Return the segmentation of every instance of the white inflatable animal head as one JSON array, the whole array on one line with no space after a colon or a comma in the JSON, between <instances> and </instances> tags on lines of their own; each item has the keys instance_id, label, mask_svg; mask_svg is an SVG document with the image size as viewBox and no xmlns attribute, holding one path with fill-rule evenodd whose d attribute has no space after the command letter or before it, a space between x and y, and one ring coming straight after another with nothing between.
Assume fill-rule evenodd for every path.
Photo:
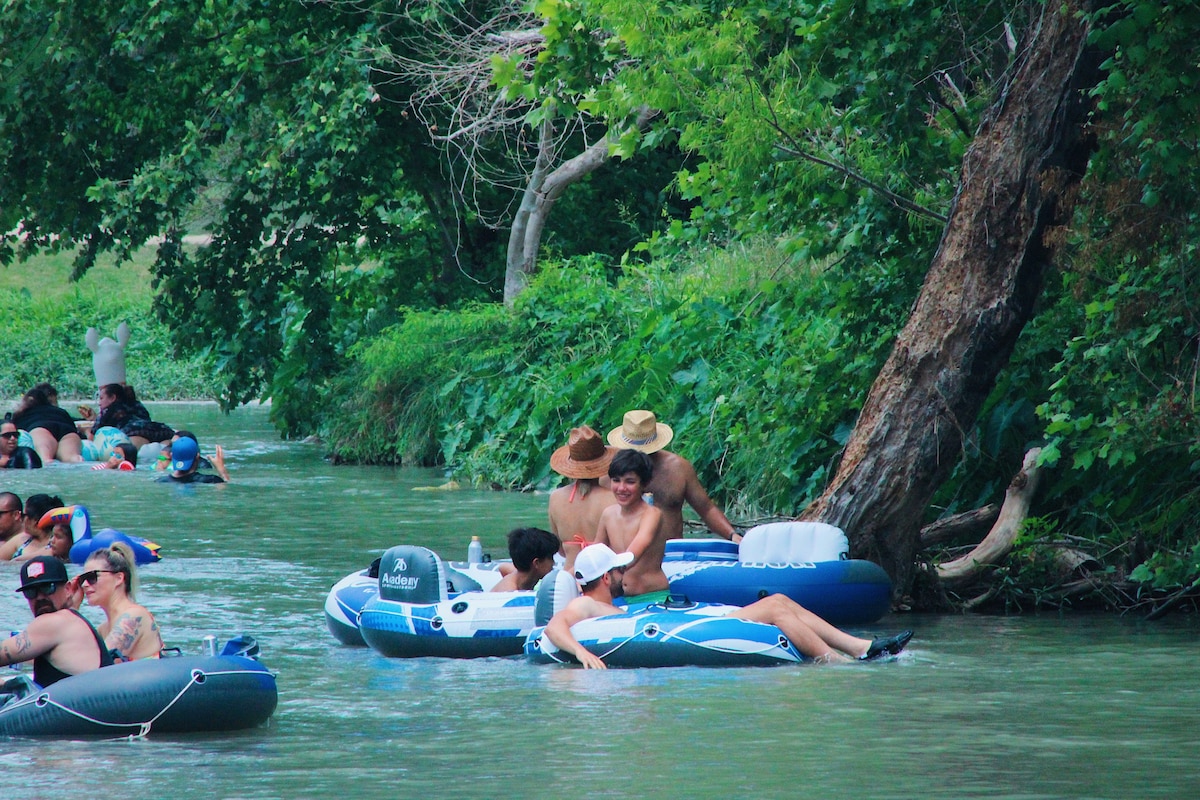
<instances>
[{"instance_id":1,"label":"white inflatable animal head","mask_svg":"<svg viewBox=\"0 0 1200 800\"><path fill-rule=\"evenodd\" d=\"M106 337L100 338L96 328L88 328L86 335L86 344L93 353L93 366L98 388L113 383L126 384L126 371L124 349L130 337L130 332L127 323L123 322L117 327L116 340Z\"/></svg>"}]
</instances>

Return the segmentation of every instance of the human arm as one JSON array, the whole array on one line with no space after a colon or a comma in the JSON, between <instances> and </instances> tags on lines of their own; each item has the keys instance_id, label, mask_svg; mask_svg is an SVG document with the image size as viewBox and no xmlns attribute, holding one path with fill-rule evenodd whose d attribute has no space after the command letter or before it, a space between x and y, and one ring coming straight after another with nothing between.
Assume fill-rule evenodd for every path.
<instances>
[{"instance_id":1,"label":"human arm","mask_svg":"<svg viewBox=\"0 0 1200 800\"><path fill-rule=\"evenodd\" d=\"M52 650L59 642L61 638L57 620L54 615L45 615L33 619L25 630L16 634L0 643L0 667L31 660Z\"/></svg>"},{"instance_id":2,"label":"human arm","mask_svg":"<svg viewBox=\"0 0 1200 800\"><path fill-rule=\"evenodd\" d=\"M740 542L741 536L735 529L723 512L711 499L700 483L693 467L689 463L686 468L684 500L698 515L708 530L734 542Z\"/></svg>"},{"instance_id":3,"label":"human arm","mask_svg":"<svg viewBox=\"0 0 1200 800\"><path fill-rule=\"evenodd\" d=\"M586 619L602 615L603 611L597 609L598 603L587 597L579 597L571 601L566 608L554 615L544 629L544 634L558 649L575 657L585 669L607 669L603 661L580 644L571 631L573 625Z\"/></svg>"},{"instance_id":4,"label":"human arm","mask_svg":"<svg viewBox=\"0 0 1200 800\"><path fill-rule=\"evenodd\" d=\"M115 660L124 661L129 661L137 646L141 637L142 617L132 612L123 612L113 622L111 628L105 637L105 645L113 654Z\"/></svg>"},{"instance_id":5,"label":"human arm","mask_svg":"<svg viewBox=\"0 0 1200 800\"><path fill-rule=\"evenodd\" d=\"M611 540L608 529L609 525L610 511L616 514L619 510L619 506L614 505L605 509L601 514L597 527L593 544L610 544Z\"/></svg>"},{"instance_id":6,"label":"human arm","mask_svg":"<svg viewBox=\"0 0 1200 800\"><path fill-rule=\"evenodd\" d=\"M0 545L0 561L11 561L15 553L22 544L26 542L30 538L25 534L19 533Z\"/></svg>"},{"instance_id":7,"label":"human arm","mask_svg":"<svg viewBox=\"0 0 1200 800\"><path fill-rule=\"evenodd\" d=\"M229 482L230 476L225 464L223 447L216 445L214 455L211 461L214 468L224 481Z\"/></svg>"}]
</instances>

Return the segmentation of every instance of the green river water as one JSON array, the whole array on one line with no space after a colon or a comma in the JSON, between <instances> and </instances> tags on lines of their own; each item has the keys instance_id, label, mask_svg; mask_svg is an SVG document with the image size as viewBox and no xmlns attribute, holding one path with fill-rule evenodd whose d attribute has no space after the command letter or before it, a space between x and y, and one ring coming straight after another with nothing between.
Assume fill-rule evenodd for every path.
<instances>
[{"instance_id":1,"label":"green river water","mask_svg":"<svg viewBox=\"0 0 1200 800\"><path fill-rule=\"evenodd\" d=\"M8 740L0 743L0 767L10 796L36 798L88 792L136 797L279 798L593 797L700 798L1194 798L1200 702L1195 655L1197 620L1180 617L1151 625L1107 616L1049 615L1018 617L892 616L870 627L868 634L913 627L917 634L906 654L892 663L830 667L586 671L528 665L519 659L393 660L338 644L325 629L321 608L330 585L397 542L424 543L449 558L464 559L470 535L480 535L487 551L502 556L506 530L520 524L545 524L545 494L412 491L445 482L438 471L328 465L318 445L279 441L261 408L245 408L225 417L209 404L152 405L157 418L198 432L205 452L223 443L235 482L218 487L156 484L149 473L96 472L72 466L0 475L0 485L23 496L45 490L90 507L94 528L114 527L158 541L166 558L142 570L140 600L155 612L167 643L198 653L201 637L249 632L262 643L262 660L278 673L280 704L268 727L237 734L92 741ZM0 588L0 625L19 630L30 616L21 595ZM0 584L17 585L16 568L2 566Z\"/></svg>"}]
</instances>

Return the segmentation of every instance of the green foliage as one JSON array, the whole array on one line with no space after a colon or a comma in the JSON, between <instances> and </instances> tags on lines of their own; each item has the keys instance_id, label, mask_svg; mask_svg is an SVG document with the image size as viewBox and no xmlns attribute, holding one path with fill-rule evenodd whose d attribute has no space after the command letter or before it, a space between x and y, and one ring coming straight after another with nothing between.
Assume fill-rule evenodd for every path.
<instances>
[{"instance_id":1,"label":"green foliage","mask_svg":"<svg viewBox=\"0 0 1200 800\"><path fill-rule=\"evenodd\" d=\"M0 352L6 354L0 368L0 385L5 399L13 400L32 385L44 381L54 384L64 398L93 398L96 392L91 353L84 342L87 329L94 326L101 336L113 337L120 322L127 322L132 334L125 353L129 380L143 400L215 398L221 390L210 366L198 358L176 358L169 330L153 317L147 269L151 256L143 253L121 269L104 264L77 284L65 280L71 269L72 254L39 257L0 270L0 317L6 321L0 332Z\"/></svg>"},{"instance_id":2,"label":"green foliage","mask_svg":"<svg viewBox=\"0 0 1200 800\"><path fill-rule=\"evenodd\" d=\"M853 422L853 414L902 319L913 289L881 269L866 292L836 264L818 268L799 263L766 240L704 255L676 274L656 265L625 268L615 283L602 260L578 260L547 266L509 314L491 306L451 314L408 314L405 322L368 347L355 349L353 367L329 394L324 430L337 457L362 458L364 453L386 452L390 458L437 460L465 477L515 487L549 478L548 456L579 423L607 431L632 407L649 407L675 428L677 449L691 459L715 494L792 512L816 495Z\"/></svg>"}]
</instances>

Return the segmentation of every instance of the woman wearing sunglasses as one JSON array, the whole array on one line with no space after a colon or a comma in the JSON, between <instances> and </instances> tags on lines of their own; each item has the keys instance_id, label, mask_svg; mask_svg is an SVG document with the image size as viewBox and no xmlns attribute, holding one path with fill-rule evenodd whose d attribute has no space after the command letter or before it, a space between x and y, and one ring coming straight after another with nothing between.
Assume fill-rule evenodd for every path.
<instances>
[{"instance_id":1,"label":"woman wearing sunglasses","mask_svg":"<svg viewBox=\"0 0 1200 800\"><path fill-rule=\"evenodd\" d=\"M77 579L89 604L101 607L106 615L106 621L97 628L116 661L130 661L143 658L158 658L164 645L154 616L145 608L134 601L136 586L136 558L128 544L118 542L107 548L96 550L90 555Z\"/></svg>"}]
</instances>

